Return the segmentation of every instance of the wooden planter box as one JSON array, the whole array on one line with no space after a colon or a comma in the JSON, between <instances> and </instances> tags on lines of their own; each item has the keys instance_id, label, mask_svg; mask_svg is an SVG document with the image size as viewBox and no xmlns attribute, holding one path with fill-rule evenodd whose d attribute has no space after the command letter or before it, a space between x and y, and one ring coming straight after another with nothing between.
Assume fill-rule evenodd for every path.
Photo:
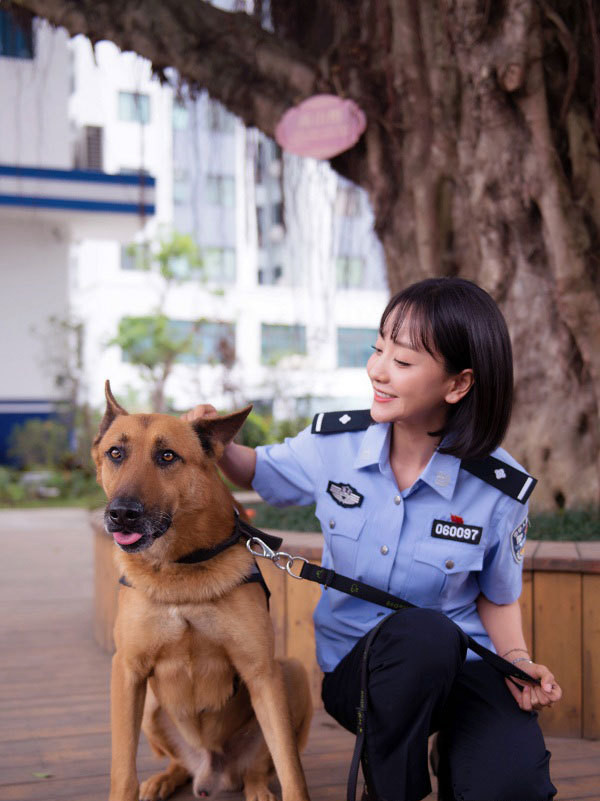
<instances>
[{"instance_id":1,"label":"wooden planter box","mask_svg":"<svg viewBox=\"0 0 600 801\"><path fill-rule=\"evenodd\" d=\"M560 703L542 712L539 719L546 735L600 739L600 542L530 542L526 543L522 604L525 635L534 659L551 667L563 689L564 695ZM320 594L319 585L294 579L261 558L260 567L272 593L271 612L275 630L277 654L298 657L308 668L315 707L321 707L320 695L321 673L316 662L312 615ZM104 532L100 515L92 514L95 545L95 581L94 634L99 646L110 652L114 647L112 636L119 588L117 571L113 563L113 541ZM272 532L284 537L282 549L315 562L321 562L322 535L288 532Z\"/></svg>"}]
</instances>

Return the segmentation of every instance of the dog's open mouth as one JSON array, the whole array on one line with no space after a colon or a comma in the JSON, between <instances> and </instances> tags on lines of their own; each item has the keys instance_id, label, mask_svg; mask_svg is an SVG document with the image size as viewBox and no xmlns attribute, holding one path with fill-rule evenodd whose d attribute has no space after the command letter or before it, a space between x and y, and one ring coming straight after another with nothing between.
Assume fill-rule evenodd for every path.
<instances>
[{"instance_id":1,"label":"dog's open mouth","mask_svg":"<svg viewBox=\"0 0 600 801\"><path fill-rule=\"evenodd\" d=\"M132 545L142 538L143 534L138 532L130 532L114 531L112 532L114 540L120 545L125 546Z\"/></svg>"}]
</instances>

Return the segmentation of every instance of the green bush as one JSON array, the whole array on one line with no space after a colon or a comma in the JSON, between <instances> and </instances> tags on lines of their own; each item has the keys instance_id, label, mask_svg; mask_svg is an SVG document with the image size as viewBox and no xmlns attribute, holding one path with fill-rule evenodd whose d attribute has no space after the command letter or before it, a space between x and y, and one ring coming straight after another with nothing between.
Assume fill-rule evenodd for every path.
<instances>
[{"instance_id":1,"label":"green bush","mask_svg":"<svg viewBox=\"0 0 600 801\"><path fill-rule=\"evenodd\" d=\"M294 437L308 425L311 419L301 417L296 419L278 421L273 423L272 430L274 442L281 442L287 437Z\"/></svg>"},{"instance_id":2,"label":"green bush","mask_svg":"<svg viewBox=\"0 0 600 801\"><path fill-rule=\"evenodd\" d=\"M257 527L291 531L316 532L321 532L319 521L315 516L315 504L304 507L293 506L282 508L273 507L263 503L254 505L247 503L246 508L255 510L255 515L252 519L252 524Z\"/></svg>"},{"instance_id":3,"label":"green bush","mask_svg":"<svg viewBox=\"0 0 600 801\"><path fill-rule=\"evenodd\" d=\"M37 467L52 468L62 465L66 456L69 452L68 434L66 426L54 420L34 418L20 425L15 426L10 434L8 454L10 459L14 460L21 468L28 469Z\"/></svg>"},{"instance_id":4,"label":"green bush","mask_svg":"<svg viewBox=\"0 0 600 801\"><path fill-rule=\"evenodd\" d=\"M269 434L269 424L268 420L265 416L251 412L245 422L236 439L236 441L245 446L254 448L270 441Z\"/></svg>"},{"instance_id":5,"label":"green bush","mask_svg":"<svg viewBox=\"0 0 600 801\"><path fill-rule=\"evenodd\" d=\"M577 509L567 509L556 512L549 512L532 514L530 518L530 526L528 532L528 538L535 540L562 540L575 541L600 540L600 507L589 507Z\"/></svg>"},{"instance_id":6,"label":"green bush","mask_svg":"<svg viewBox=\"0 0 600 801\"><path fill-rule=\"evenodd\" d=\"M251 412L235 440L239 443L253 448L261 445L283 441L287 437L292 437L304 429L310 420L306 418L298 418L290 420L274 421L272 416Z\"/></svg>"},{"instance_id":7,"label":"green bush","mask_svg":"<svg viewBox=\"0 0 600 801\"><path fill-rule=\"evenodd\" d=\"M16 505L26 499L26 490L24 486L19 483L17 472L6 467L0 465L0 504Z\"/></svg>"}]
</instances>

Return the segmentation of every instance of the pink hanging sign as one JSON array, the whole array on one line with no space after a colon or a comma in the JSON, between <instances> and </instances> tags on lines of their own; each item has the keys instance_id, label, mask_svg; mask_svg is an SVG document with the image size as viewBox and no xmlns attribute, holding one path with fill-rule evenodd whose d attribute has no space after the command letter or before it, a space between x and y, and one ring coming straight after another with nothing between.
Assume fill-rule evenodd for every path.
<instances>
[{"instance_id":1,"label":"pink hanging sign","mask_svg":"<svg viewBox=\"0 0 600 801\"><path fill-rule=\"evenodd\" d=\"M358 140L366 128L366 115L354 101L329 94L321 94L310 97L297 106L286 111L275 128L275 139L284 150L298 155L322 159L330 158L352 147Z\"/></svg>"}]
</instances>

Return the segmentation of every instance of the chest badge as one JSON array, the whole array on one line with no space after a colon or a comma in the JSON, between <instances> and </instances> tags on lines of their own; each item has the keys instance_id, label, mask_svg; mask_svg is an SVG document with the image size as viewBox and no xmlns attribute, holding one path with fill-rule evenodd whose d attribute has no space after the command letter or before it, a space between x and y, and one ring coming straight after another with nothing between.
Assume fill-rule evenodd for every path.
<instances>
[{"instance_id":1,"label":"chest badge","mask_svg":"<svg viewBox=\"0 0 600 801\"><path fill-rule=\"evenodd\" d=\"M480 543L483 530L482 527L469 524L463 522L462 518L452 515L452 522L436 519L434 519L431 531L431 537L476 545Z\"/></svg>"},{"instance_id":2,"label":"chest badge","mask_svg":"<svg viewBox=\"0 0 600 801\"><path fill-rule=\"evenodd\" d=\"M332 481L328 482L327 492L334 500L338 504L343 507L360 507L364 498L355 488L348 484L339 484Z\"/></svg>"}]
</instances>

